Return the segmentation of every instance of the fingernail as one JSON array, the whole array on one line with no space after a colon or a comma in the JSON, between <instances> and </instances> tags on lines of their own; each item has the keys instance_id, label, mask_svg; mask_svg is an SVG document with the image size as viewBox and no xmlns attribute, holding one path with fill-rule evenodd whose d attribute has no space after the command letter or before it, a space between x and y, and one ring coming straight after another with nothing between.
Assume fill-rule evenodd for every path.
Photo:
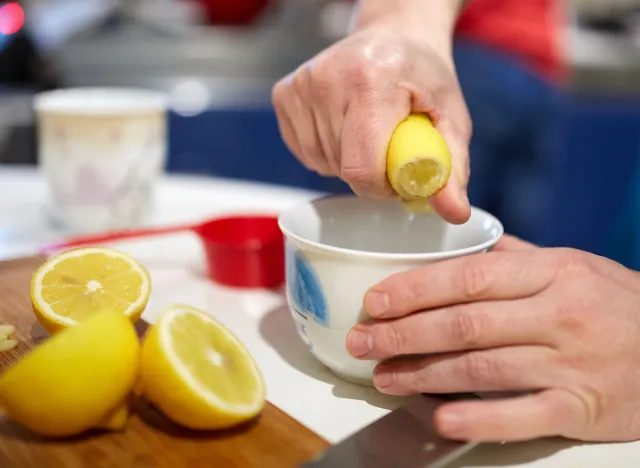
<instances>
[{"instance_id":1,"label":"fingernail","mask_svg":"<svg viewBox=\"0 0 640 468\"><path fill-rule=\"evenodd\" d=\"M373 291L366 294L364 303L365 309L370 316L377 317L382 317L388 312L389 308L389 298L386 293L375 291Z\"/></svg>"},{"instance_id":2,"label":"fingernail","mask_svg":"<svg viewBox=\"0 0 640 468\"><path fill-rule=\"evenodd\" d=\"M391 367L385 364L380 364L375 368L373 380L375 386L379 389L383 389L390 386L394 380L393 376L393 372Z\"/></svg>"},{"instance_id":3,"label":"fingernail","mask_svg":"<svg viewBox=\"0 0 640 468\"><path fill-rule=\"evenodd\" d=\"M354 357L362 357L366 355L371 351L372 347L372 338L370 334L366 332L356 329L352 329L349 333L347 337L347 349L350 354Z\"/></svg>"},{"instance_id":4,"label":"fingernail","mask_svg":"<svg viewBox=\"0 0 640 468\"><path fill-rule=\"evenodd\" d=\"M460 412L454 411L442 411L439 416L438 421L441 431L445 433L450 435L458 433L462 429L464 422L464 416Z\"/></svg>"}]
</instances>

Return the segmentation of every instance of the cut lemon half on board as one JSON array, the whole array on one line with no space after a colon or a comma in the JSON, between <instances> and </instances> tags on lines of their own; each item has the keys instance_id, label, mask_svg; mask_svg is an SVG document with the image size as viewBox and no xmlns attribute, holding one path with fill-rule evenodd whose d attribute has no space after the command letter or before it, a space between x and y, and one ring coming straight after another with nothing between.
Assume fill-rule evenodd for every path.
<instances>
[{"instance_id":1,"label":"cut lemon half on board","mask_svg":"<svg viewBox=\"0 0 640 468\"><path fill-rule=\"evenodd\" d=\"M145 396L169 418L179 424L194 430L212 430L232 427L255 417L265 406L265 384L257 363L239 339L228 329L216 320L205 313L187 305L175 305L164 311L153 327L149 330L142 345L141 370L142 385Z\"/></svg>"},{"instance_id":2,"label":"cut lemon half on board","mask_svg":"<svg viewBox=\"0 0 640 468\"><path fill-rule=\"evenodd\" d=\"M31 299L35 315L46 330L53 333L83 321L100 311L114 311L126 316L133 322L140 317L149 299L151 288L150 276L147 270L131 256L116 250L99 247L91 247L69 250L52 257L37 270L32 279L31 290Z\"/></svg>"},{"instance_id":3,"label":"cut lemon half on board","mask_svg":"<svg viewBox=\"0 0 640 468\"><path fill-rule=\"evenodd\" d=\"M431 210L428 199L445 186L449 179L451 172L451 158L446 142L427 116L422 114L411 114L396 127L389 144L387 156L387 176L392 187L410 210L417 210L421 207L427 211Z\"/></svg>"},{"instance_id":4,"label":"cut lemon half on board","mask_svg":"<svg viewBox=\"0 0 640 468\"><path fill-rule=\"evenodd\" d=\"M122 414L123 405L136 382L139 369L140 345L133 324L123 315L111 311L92 315L87 321L58 333L33 350L0 376L0 406L10 417L37 433L46 436L63 437L75 435L99 426L114 429L124 426L127 414Z\"/></svg>"}]
</instances>

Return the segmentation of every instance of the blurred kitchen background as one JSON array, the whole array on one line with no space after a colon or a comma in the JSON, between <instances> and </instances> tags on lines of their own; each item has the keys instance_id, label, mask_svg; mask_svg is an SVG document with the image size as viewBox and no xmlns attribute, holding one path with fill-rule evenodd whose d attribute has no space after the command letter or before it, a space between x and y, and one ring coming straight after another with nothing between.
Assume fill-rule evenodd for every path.
<instances>
[{"instance_id":1,"label":"blurred kitchen background","mask_svg":"<svg viewBox=\"0 0 640 468\"><path fill-rule=\"evenodd\" d=\"M170 92L172 103L167 171L239 178L338 192L347 190L341 182L308 173L288 152L281 140L270 101L271 89L276 80L345 34L353 2L348 0L25 0L18 2L0 1L0 164L37 164L34 118L30 106L34 92L62 86L117 86L155 88ZM549 201L542 216L552 220L551 229L529 234L529 239L547 245L567 245L602 254L631 182L640 154L640 2L636 0L574 0L571 25L566 32L567 51L572 69L571 84L565 92L563 115L553 149L562 169L553 175L553 183L541 189Z\"/></svg>"}]
</instances>

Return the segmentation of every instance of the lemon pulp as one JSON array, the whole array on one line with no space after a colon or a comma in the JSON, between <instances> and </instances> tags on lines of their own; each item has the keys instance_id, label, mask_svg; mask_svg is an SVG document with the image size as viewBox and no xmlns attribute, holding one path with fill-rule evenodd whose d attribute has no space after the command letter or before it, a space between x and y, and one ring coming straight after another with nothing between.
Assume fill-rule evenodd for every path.
<instances>
[{"instance_id":1,"label":"lemon pulp","mask_svg":"<svg viewBox=\"0 0 640 468\"><path fill-rule=\"evenodd\" d=\"M406 195L410 197L427 198L432 195L443 186L442 173L441 167L434 161L430 159L420 159L415 161L409 162L401 167L397 176L398 184Z\"/></svg>"},{"instance_id":2,"label":"lemon pulp","mask_svg":"<svg viewBox=\"0 0 640 468\"><path fill-rule=\"evenodd\" d=\"M46 329L52 332L81 322L97 312L104 311L113 311L129 316L133 320L139 318L148 300L151 288L149 275L146 269L130 256L116 250L96 247L66 251L50 259L35 273L32 281L31 296L34 311L38 319Z\"/></svg>"},{"instance_id":3,"label":"lemon pulp","mask_svg":"<svg viewBox=\"0 0 640 468\"><path fill-rule=\"evenodd\" d=\"M189 306L177 305L171 307L164 312L146 336L142 348L142 364L141 368L142 386L145 396L159 408L164 414L175 422L191 429L218 429L232 427L256 416L265 405L265 386L262 375L254 359L238 338L226 327L205 313Z\"/></svg>"},{"instance_id":4,"label":"lemon pulp","mask_svg":"<svg viewBox=\"0 0 640 468\"><path fill-rule=\"evenodd\" d=\"M226 404L239 407L250 406L254 400L255 388L258 383L254 369L255 365L251 360L247 360L245 353L238 353L237 339L225 332L195 314L182 314L175 317L171 331L168 335L171 347L180 362L188 365L188 373L203 390L208 389L210 399L218 403Z\"/></svg>"}]
</instances>

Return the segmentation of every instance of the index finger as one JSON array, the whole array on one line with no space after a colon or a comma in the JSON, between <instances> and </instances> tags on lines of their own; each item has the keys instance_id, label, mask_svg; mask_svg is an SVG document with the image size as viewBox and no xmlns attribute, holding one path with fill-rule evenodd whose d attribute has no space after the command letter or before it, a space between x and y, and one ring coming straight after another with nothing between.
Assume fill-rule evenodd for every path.
<instances>
[{"instance_id":1,"label":"index finger","mask_svg":"<svg viewBox=\"0 0 640 468\"><path fill-rule=\"evenodd\" d=\"M371 317L384 319L398 317L422 310L449 306L457 304L490 300L505 300L529 297L547 288L553 280L553 266L542 249L533 249L509 252L495 252L477 254L434 263L420 268L392 275L368 290L364 300L364 308Z\"/></svg>"},{"instance_id":2,"label":"index finger","mask_svg":"<svg viewBox=\"0 0 640 468\"><path fill-rule=\"evenodd\" d=\"M396 127L410 113L410 95L402 96L402 90L383 90L363 89L355 99L350 102L346 110L341 136L341 178L348 183L354 192L358 195L376 198L383 198L393 196L394 192L387 178L386 171L386 159L389 142Z\"/></svg>"}]
</instances>

